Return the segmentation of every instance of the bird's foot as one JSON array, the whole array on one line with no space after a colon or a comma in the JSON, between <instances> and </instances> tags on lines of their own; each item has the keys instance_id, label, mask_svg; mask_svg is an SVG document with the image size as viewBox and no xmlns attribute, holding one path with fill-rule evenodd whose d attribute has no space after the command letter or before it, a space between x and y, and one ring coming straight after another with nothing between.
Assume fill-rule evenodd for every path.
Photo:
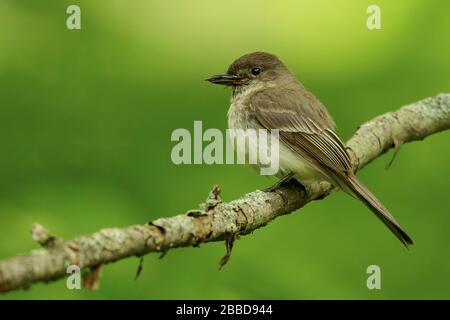
<instances>
[{"instance_id":1,"label":"bird's foot","mask_svg":"<svg viewBox=\"0 0 450 320\"><path fill-rule=\"evenodd\" d=\"M291 182L295 180L297 183L301 185L296 179L293 179L294 175L294 173L292 172L290 172L282 178L276 183L270 187L262 190L262 191L267 192L276 192L279 188L283 186L288 186L286 185L291 184ZM305 188L302 185L303 189Z\"/></svg>"},{"instance_id":2,"label":"bird's foot","mask_svg":"<svg viewBox=\"0 0 450 320\"><path fill-rule=\"evenodd\" d=\"M307 191L304 185L300 183L297 179L293 178L294 174L291 172L278 181L277 183L272 186L268 188L263 190L265 192L271 192L276 193L281 196L284 201L284 202L288 202L287 196L284 193L282 187L299 189L303 196L307 195Z\"/></svg>"}]
</instances>

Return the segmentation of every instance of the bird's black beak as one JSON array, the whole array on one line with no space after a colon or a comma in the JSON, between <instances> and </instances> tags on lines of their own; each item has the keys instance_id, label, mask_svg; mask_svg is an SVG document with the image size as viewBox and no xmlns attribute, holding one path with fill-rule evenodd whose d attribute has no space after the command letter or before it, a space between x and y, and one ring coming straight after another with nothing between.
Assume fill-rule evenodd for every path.
<instances>
[{"instance_id":1,"label":"bird's black beak","mask_svg":"<svg viewBox=\"0 0 450 320\"><path fill-rule=\"evenodd\" d=\"M242 84L242 82L243 78L239 76L235 75L224 74L222 75L215 75L205 80L215 84L228 85L237 85Z\"/></svg>"}]
</instances>

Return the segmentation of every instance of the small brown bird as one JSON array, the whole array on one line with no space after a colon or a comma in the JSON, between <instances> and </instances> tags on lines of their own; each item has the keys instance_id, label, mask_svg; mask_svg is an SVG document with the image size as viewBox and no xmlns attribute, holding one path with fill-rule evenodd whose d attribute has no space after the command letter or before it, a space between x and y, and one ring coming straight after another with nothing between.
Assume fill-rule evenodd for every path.
<instances>
[{"instance_id":1,"label":"small brown bird","mask_svg":"<svg viewBox=\"0 0 450 320\"><path fill-rule=\"evenodd\" d=\"M278 184L294 178L301 183L306 184L324 180L362 201L396 236L406 246L413 244L412 240L386 208L356 177L353 172L350 160L343 143L335 131L335 124L324 105L300 83L281 61L274 55L262 52L255 52L240 57L231 64L226 74L213 76L207 81L232 87L232 95L230 108L228 114L228 124L230 129L278 129L280 141L279 146L279 170L276 175L282 178ZM246 152L241 150L237 152Z\"/></svg>"}]
</instances>

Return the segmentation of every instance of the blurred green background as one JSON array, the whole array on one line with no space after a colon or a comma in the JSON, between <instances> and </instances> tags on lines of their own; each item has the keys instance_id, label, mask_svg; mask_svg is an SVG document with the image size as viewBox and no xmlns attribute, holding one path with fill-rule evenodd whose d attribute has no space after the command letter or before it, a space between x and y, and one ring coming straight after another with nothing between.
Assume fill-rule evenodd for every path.
<instances>
[{"instance_id":1,"label":"blurred green background","mask_svg":"<svg viewBox=\"0 0 450 320\"><path fill-rule=\"evenodd\" d=\"M225 71L229 63L244 53L260 50L276 53L308 88L312 90L330 110L344 139L348 139L359 124L375 116L429 96L450 91L450 2L417 0L276 1L147 1L143 0L49 1L20 1L0 0L0 260L38 247L29 237L30 226L37 221L65 240L106 227L124 226L182 213L203 201L213 184L218 183L227 201L253 190L270 185L273 181L241 165L173 165L170 159L170 133L177 128L192 129L194 120L202 120L205 128L225 128L230 91L202 81L208 76ZM340 192L311 204L296 213L281 218L237 242L230 262L219 272L216 265L226 250L222 242L171 251L161 261L156 254L146 255L141 278L133 281L139 259L131 258L104 267L99 291L67 290L64 280L0 296L4 299L152 298L291 299L353 299L450 298L449 132L444 132L415 143L404 145L390 171L383 169L393 153L382 156L358 175L385 204L414 238L416 244L408 252L363 205ZM77 3L81 8L82 29L70 31L66 29L66 7ZM382 30L368 31L366 8L373 2L381 7ZM380 265L382 274L382 290L368 290L366 268L372 264Z\"/></svg>"}]
</instances>

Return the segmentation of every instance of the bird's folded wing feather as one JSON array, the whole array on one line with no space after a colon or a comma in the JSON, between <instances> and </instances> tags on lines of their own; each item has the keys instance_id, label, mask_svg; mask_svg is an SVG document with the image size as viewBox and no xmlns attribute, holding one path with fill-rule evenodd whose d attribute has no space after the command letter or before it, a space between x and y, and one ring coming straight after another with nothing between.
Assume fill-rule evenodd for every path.
<instances>
[{"instance_id":1,"label":"bird's folded wing feather","mask_svg":"<svg viewBox=\"0 0 450 320\"><path fill-rule=\"evenodd\" d=\"M276 91L268 89L255 94L251 99L251 104L255 111L256 118L261 125L267 129L278 129L282 141L286 144L294 151L307 160L315 167L321 171L330 171L335 174L340 175L345 174L351 171L351 162L343 144L334 131L334 124L325 108L316 98L291 90Z\"/></svg>"}]
</instances>

